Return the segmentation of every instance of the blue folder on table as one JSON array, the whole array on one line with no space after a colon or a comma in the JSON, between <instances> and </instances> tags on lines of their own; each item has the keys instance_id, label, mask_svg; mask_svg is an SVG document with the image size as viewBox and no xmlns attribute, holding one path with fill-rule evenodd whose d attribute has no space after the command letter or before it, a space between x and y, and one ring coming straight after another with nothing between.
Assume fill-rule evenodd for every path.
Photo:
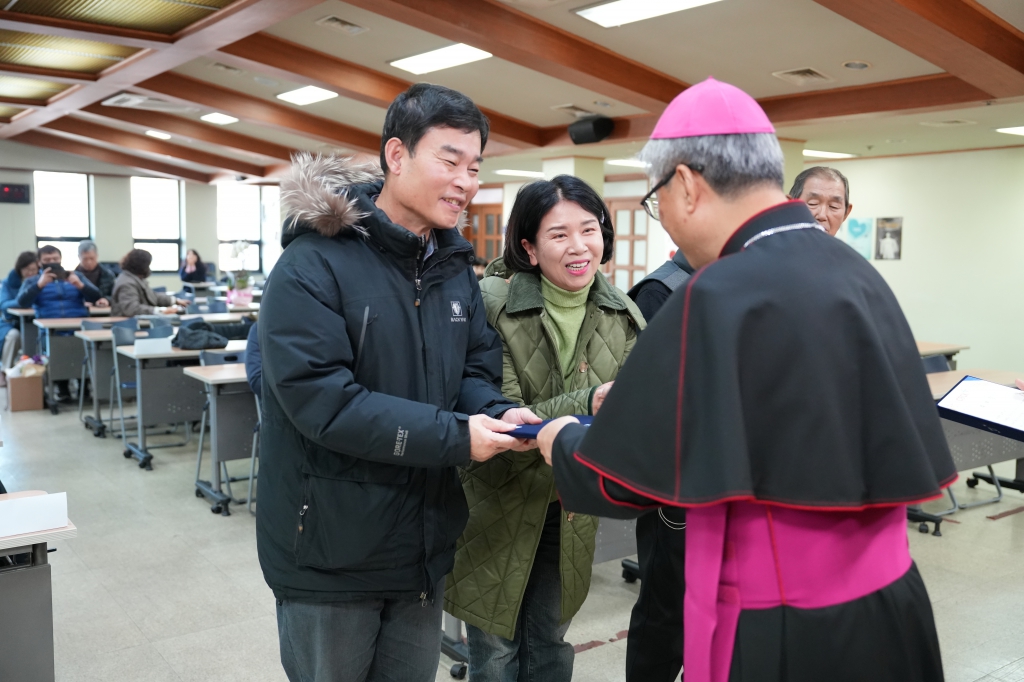
<instances>
[{"instance_id":1,"label":"blue folder on table","mask_svg":"<svg viewBox=\"0 0 1024 682\"><path fill-rule=\"evenodd\" d=\"M1007 438L1024 442L1024 393L1016 388L1001 385L968 375L938 401L938 411L942 418Z\"/></svg>"},{"instance_id":2,"label":"blue folder on table","mask_svg":"<svg viewBox=\"0 0 1024 682\"><path fill-rule=\"evenodd\" d=\"M541 429L553 420L547 420L538 424L524 425L518 425L514 431L508 433L516 438L531 439L535 439L539 433ZM593 416L587 416L575 415L581 424L588 427L593 423Z\"/></svg>"}]
</instances>

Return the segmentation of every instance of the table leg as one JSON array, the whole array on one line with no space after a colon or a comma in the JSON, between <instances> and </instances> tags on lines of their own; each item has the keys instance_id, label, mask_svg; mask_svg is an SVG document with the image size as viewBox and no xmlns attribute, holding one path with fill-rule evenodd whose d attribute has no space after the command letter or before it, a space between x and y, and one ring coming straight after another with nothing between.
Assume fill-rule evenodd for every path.
<instances>
[{"instance_id":1,"label":"table leg","mask_svg":"<svg viewBox=\"0 0 1024 682\"><path fill-rule=\"evenodd\" d=\"M223 492L222 485L219 439L220 435L218 423L221 417L218 413L218 396L222 387L218 385L208 386L210 403L209 414L211 453L211 477L209 481L198 481L196 485L197 491L212 502L211 511L226 516L230 516L230 507L231 498ZM230 418L227 414L224 418Z\"/></svg>"},{"instance_id":2,"label":"table leg","mask_svg":"<svg viewBox=\"0 0 1024 682\"><path fill-rule=\"evenodd\" d=\"M100 386L97 378L98 374L98 355L100 351L100 342L88 341L86 345L87 351L87 359L88 377L91 384L91 389L93 408L93 415L86 415L83 420L87 427L91 429L95 437L105 437L106 426L102 419L99 398Z\"/></svg>"},{"instance_id":3,"label":"table leg","mask_svg":"<svg viewBox=\"0 0 1024 682\"><path fill-rule=\"evenodd\" d=\"M129 442L125 443L124 457L134 457L139 463L139 467L148 470L152 470L152 454L148 452L147 447L146 420L144 412L143 385L144 369L147 361L140 359L135 362L136 370L136 397L138 445Z\"/></svg>"}]
</instances>

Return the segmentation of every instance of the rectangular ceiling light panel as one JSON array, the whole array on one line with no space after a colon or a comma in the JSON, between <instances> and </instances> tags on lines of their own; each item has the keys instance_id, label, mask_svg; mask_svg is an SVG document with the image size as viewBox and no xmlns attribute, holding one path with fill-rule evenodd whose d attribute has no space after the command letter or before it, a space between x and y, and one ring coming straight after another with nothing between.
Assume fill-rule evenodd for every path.
<instances>
[{"instance_id":1,"label":"rectangular ceiling light panel","mask_svg":"<svg viewBox=\"0 0 1024 682\"><path fill-rule=\"evenodd\" d=\"M238 118L216 112L200 116L201 120L219 125L226 125L238 122Z\"/></svg>"},{"instance_id":2,"label":"rectangular ceiling light panel","mask_svg":"<svg viewBox=\"0 0 1024 682\"><path fill-rule=\"evenodd\" d=\"M1007 134L1015 135L1024 136L1024 126L1019 126L1015 127L1009 127L996 129L996 132Z\"/></svg>"},{"instance_id":3,"label":"rectangular ceiling light panel","mask_svg":"<svg viewBox=\"0 0 1024 682\"><path fill-rule=\"evenodd\" d=\"M307 86L298 89L280 94L276 96L278 99L302 106L334 98L339 94L314 86Z\"/></svg>"},{"instance_id":4,"label":"rectangular ceiling light panel","mask_svg":"<svg viewBox=\"0 0 1024 682\"><path fill-rule=\"evenodd\" d=\"M470 63L491 57L491 53L460 43L414 56L390 62L390 65L408 72L419 75Z\"/></svg>"},{"instance_id":5,"label":"rectangular ceiling light panel","mask_svg":"<svg viewBox=\"0 0 1024 682\"><path fill-rule=\"evenodd\" d=\"M721 0L616 0L611 2L576 10L578 15L605 28L615 27L713 3Z\"/></svg>"},{"instance_id":6,"label":"rectangular ceiling light panel","mask_svg":"<svg viewBox=\"0 0 1024 682\"><path fill-rule=\"evenodd\" d=\"M502 169L494 171L496 175L516 177L533 178L544 178L544 172L532 171L527 171L507 169Z\"/></svg>"},{"instance_id":7,"label":"rectangular ceiling light panel","mask_svg":"<svg viewBox=\"0 0 1024 682\"><path fill-rule=\"evenodd\" d=\"M857 155L845 153L810 150L806 149L802 151L804 157L814 158L835 159L846 159L853 158Z\"/></svg>"}]
</instances>

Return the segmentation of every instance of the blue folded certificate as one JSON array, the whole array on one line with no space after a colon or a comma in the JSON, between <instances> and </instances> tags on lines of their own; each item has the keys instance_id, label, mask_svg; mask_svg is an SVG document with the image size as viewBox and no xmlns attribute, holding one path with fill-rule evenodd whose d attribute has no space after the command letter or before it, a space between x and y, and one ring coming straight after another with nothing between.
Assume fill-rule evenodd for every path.
<instances>
[{"instance_id":1,"label":"blue folded certificate","mask_svg":"<svg viewBox=\"0 0 1024 682\"><path fill-rule=\"evenodd\" d=\"M987 381L968 375L963 379L938 402L938 411L942 418L1011 439L1024 442L1024 391Z\"/></svg>"},{"instance_id":2,"label":"blue folded certificate","mask_svg":"<svg viewBox=\"0 0 1024 682\"><path fill-rule=\"evenodd\" d=\"M516 438L529 439L535 439L538 435L541 429L553 420L547 420L538 424L524 425L518 425L514 431L508 433ZM583 425L589 427L593 421L593 416L588 416L574 415L577 420Z\"/></svg>"}]
</instances>

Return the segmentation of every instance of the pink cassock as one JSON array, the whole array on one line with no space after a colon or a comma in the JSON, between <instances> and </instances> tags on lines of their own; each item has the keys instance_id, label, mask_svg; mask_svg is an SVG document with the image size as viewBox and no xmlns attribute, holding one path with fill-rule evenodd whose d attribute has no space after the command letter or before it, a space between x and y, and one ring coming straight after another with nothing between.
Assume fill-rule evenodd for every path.
<instances>
[{"instance_id":1,"label":"pink cassock","mask_svg":"<svg viewBox=\"0 0 1024 682\"><path fill-rule=\"evenodd\" d=\"M859 511L807 511L754 502L731 502L687 510L684 671L686 682L728 682L740 611L784 606L814 610L854 600L883 588L901 578L911 567L906 526L906 506L895 506Z\"/></svg>"}]
</instances>

